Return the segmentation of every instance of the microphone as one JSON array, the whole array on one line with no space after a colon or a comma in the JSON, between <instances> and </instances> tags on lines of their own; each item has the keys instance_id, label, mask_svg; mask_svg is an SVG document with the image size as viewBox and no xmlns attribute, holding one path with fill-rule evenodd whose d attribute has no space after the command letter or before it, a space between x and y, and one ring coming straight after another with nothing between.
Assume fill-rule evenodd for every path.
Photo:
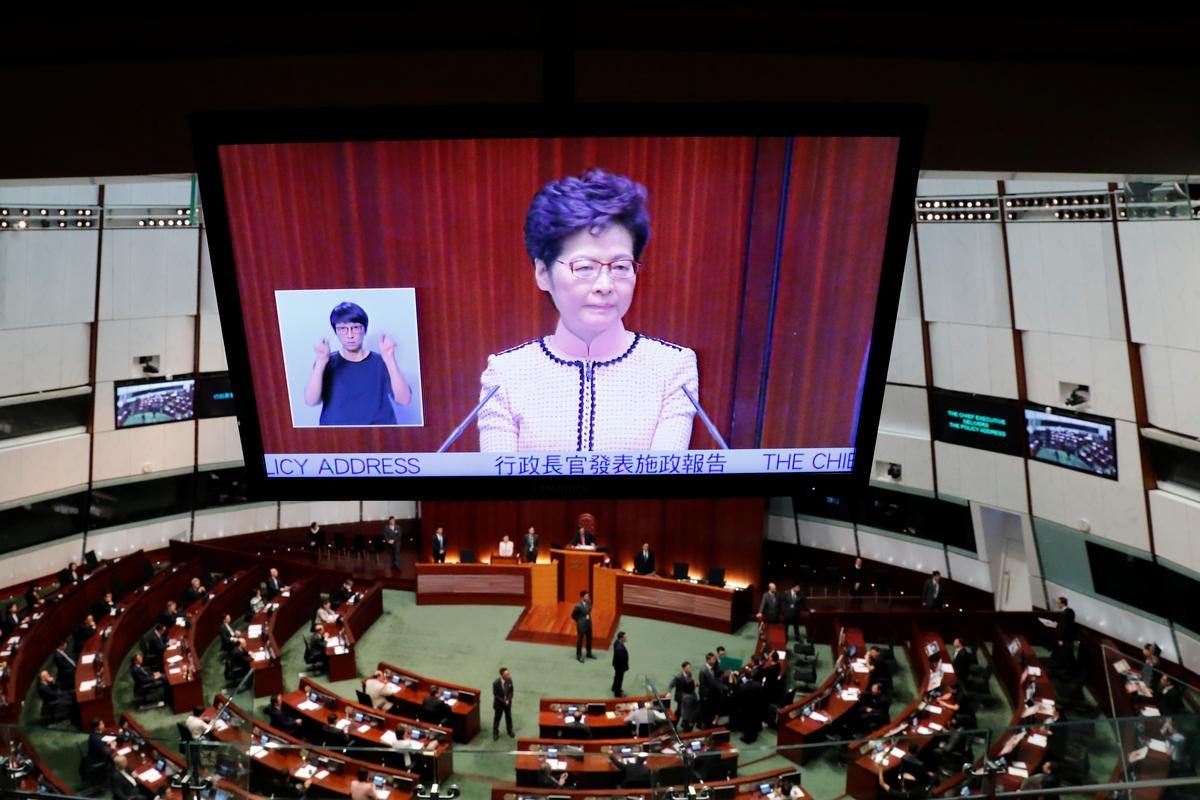
<instances>
[{"instance_id":1,"label":"microphone","mask_svg":"<svg viewBox=\"0 0 1200 800\"><path fill-rule=\"evenodd\" d=\"M729 450L730 448L718 431L713 423L700 404L698 400L688 389L685 385L681 385L681 389L695 408L703 423L710 434L719 445L721 449Z\"/></svg>"},{"instance_id":2,"label":"microphone","mask_svg":"<svg viewBox=\"0 0 1200 800\"><path fill-rule=\"evenodd\" d=\"M501 386L497 385L492 388L474 408L453 431L436 452L439 453L445 452L464 432L466 428L475 418L486 404L498 391Z\"/></svg>"}]
</instances>

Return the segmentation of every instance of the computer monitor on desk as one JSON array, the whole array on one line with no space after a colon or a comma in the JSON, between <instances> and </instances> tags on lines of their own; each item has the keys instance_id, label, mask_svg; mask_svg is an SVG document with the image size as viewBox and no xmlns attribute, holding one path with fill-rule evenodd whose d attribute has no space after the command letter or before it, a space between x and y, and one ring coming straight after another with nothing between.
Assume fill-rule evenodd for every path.
<instances>
[{"instance_id":1,"label":"computer monitor on desk","mask_svg":"<svg viewBox=\"0 0 1200 800\"><path fill-rule=\"evenodd\" d=\"M687 580L689 577L688 573L690 566L688 562L674 562L672 577L677 580Z\"/></svg>"}]
</instances>

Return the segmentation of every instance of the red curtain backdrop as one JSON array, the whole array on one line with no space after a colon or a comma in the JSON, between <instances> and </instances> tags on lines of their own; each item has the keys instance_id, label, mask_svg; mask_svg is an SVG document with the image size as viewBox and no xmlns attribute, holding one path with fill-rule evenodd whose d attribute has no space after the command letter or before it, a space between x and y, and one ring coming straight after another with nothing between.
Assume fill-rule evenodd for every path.
<instances>
[{"instance_id":1,"label":"red curtain backdrop","mask_svg":"<svg viewBox=\"0 0 1200 800\"><path fill-rule=\"evenodd\" d=\"M895 139L796 139L789 173L786 168L787 140L685 138L405 142L234 146L221 152L241 300L265 452L432 452L479 399L479 378L489 354L553 331L557 315L536 285L522 239L524 216L535 191L551 180L596 166L627 175L648 186L652 233L626 327L693 348L698 352L702 402L723 434L736 431L735 446L753 447L758 426L768 446L842 446L850 444L860 370L870 333L896 147ZM422 428L292 429L274 294L279 289L381 288L416 287L425 423ZM473 424L452 449L466 452L479 448ZM700 422L695 423L692 448L716 447ZM762 363L771 365L766 401L761 392ZM781 236L779 199L785 186L789 193ZM773 252L783 258L776 286ZM774 325L769 327L774 292Z\"/></svg>"},{"instance_id":2,"label":"red curtain backdrop","mask_svg":"<svg viewBox=\"0 0 1200 800\"><path fill-rule=\"evenodd\" d=\"M759 498L671 500L491 501L482 502L430 501L422 502L422 561L430 558L428 539L439 525L444 527L448 542L448 560L456 561L462 549L471 548L483 562L495 551L501 536L507 534L520 546L521 538L531 524L538 529L544 558L551 544L567 544L580 513L591 513L596 517L598 544L608 548L613 561L623 568L632 568L634 553L647 541L655 552L657 572L670 575L674 562L688 562L691 576L704 579L713 566L724 566L729 583L757 584L761 568L761 554L765 520L765 503Z\"/></svg>"}]
</instances>

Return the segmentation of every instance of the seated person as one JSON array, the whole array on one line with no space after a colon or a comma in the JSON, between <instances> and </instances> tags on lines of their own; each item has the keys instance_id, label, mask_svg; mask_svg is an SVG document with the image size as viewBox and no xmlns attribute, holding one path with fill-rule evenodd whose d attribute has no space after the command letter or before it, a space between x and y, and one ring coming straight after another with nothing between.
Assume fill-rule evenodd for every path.
<instances>
[{"instance_id":1,"label":"seated person","mask_svg":"<svg viewBox=\"0 0 1200 800\"><path fill-rule=\"evenodd\" d=\"M28 586L24 597L25 601L25 606L22 610L22 616L26 617L30 616L44 605L44 601L39 594L35 583L31 581Z\"/></svg>"},{"instance_id":2,"label":"seated person","mask_svg":"<svg viewBox=\"0 0 1200 800\"><path fill-rule=\"evenodd\" d=\"M316 619L317 623L323 626L328 625L332 627L340 617L332 608L331 600L326 597L322 602L316 613ZM331 634L332 630L326 632Z\"/></svg>"},{"instance_id":3,"label":"seated person","mask_svg":"<svg viewBox=\"0 0 1200 800\"><path fill-rule=\"evenodd\" d=\"M887 661L883 658L882 653L878 647L873 646L868 649L867 658L867 666L871 676L871 681L881 683L889 693L892 689L892 678L890 666Z\"/></svg>"},{"instance_id":4,"label":"seated person","mask_svg":"<svg viewBox=\"0 0 1200 800\"><path fill-rule=\"evenodd\" d=\"M202 583L199 577L194 577L187 588L184 593L184 606L189 607L198 600L207 596L207 589Z\"/></svg>"},{"instance_id":5,"label":"seated person","mask_svg":"<svg viewBox=\"0 0 1200 800\"><path fill-rule=\"evenodd\" d=\"M889 796L900 798L924 797L929 784L931 774L919 757L916 744L910 742L907 747L907 752L895 767L879 773L879 784Z\"/></svg>"},{"instance_id":6,"label":"seated person","mask_svg":"<svg viewBox=\"0 0 1200 800\"><path fill-rule=\"evenodd\" d=\"M952 715L947 724L948 735L939 737L934 749L939 766L954 771L961 767L964 761L969 760L970 736L963 730L958 715Z\"/></svg>"},{"instance_id":7,"label":"seated person","mask_svg":"<svg viewBox=\"0 0 1200 800\"><path fill-rule=\"evenodd\" d=\"M646 763L644 756L640 755L630 756L627 761L617 753L612 753L609 760L620 772L618 783L619 788L651 788L651 772Z\"/></svg>"},{"instance_id":8,"label":"seated person","mask_svg":"<svg viewBox=\"0 0 1200 800\"><path fill-rule=\"evenodd\" d=\"M429 686L428 695L422 700L422 709L420 717L422 721L442 726L449 718L451 713L451 707L440 698L437 686Z\"/></svg>"},{"instance_id":9,"label":"seated person","mask_svg":"<svg viewBox=\"0 0 1200 800\"><path fill-rule=\"evenodd\" d=\"M259 613L265 608L266 604L261 588L256 588L248 602L247 621L255 615Z\"/></svg>"},{"instance_id":10,"label":"seated person","mask_svg":"<svg viewBox=\"0 0 1200 800\"><path fill-rule=\"evenodd\" d=\"M339 718L336 713L330 712L327 716L326 724L322 726L322 733L323 745L326 747L341 747L348 746L351 742L350 736L337 726Z\"/></svg>"},{"instance_id":11,"label":"seated person","mask_svg":"<svg viewBox=\"0 0 1200 800\"><path fill-rule=\"evenodd\" d=\"M179 611L176 601L172 600L168 600L164 611L160 613L157 621L168 630L175 626L177 621L182 615Z\"/></svg>"},{"instance_id":12,"label":"seated person","mask_svg":"<svg viewBox=\"0 0 1200 800\"><path fill-rule=\"evenodd\" d=\"M226 657L224 672L226 681L230 683L239 682L252 669L252 659L247 648L246 640L238 637Z\"/></svg>"},{"instance_id":13,"label":"seated person","mask_svg":"<svg viewBox=\"0 0 1200 800\"><path fill-rule=\"evenodd\" d=\"M73 686L69 689L59 685L56 680L46 669L40 673L37 691L43 705L44 713L49 713L56 716L64 716L74 711L75 701Z\"/></svg>"},{"instance_id":14,"label":"seated person","mask_svg":"<svg viewBox=\"0 0 1200 800\"><path fill-rule=\"evenodd\" d=\"M219 632L221 639L222 650L226 652L232 648L235 640L238 638L238 632L233 623L231 614L227 613L223 617Z\"/></svg>"},{"instance_id":15,"label":"seated person","mask_svg":"<svg viewBox=\"0 0 1200 800\"><path fill-rule=\"evenodd\" d=\"M654 707L654 701L646 701L625 716L625 722L645 730L653 730L658 724L667 721L667 716Z\"/></svg>"},{"instance_id":16,"label":"seated person","mask_svg":"<svg viewBox=\"0 0 1200 800\"><path fill-rule=\"evenodd\" d=\"M166 687L166 680L161 671L151 669L145 665L142 653L136 651L130 668L136 692L145 693Z\"/></svg>"},{"instance_id":17,"label":"seated person","mask_svg":"<svg viewBox=\"0 0 1200 800\"><path fill-rule=\"evenodd\" d=\"M538 773L539 787L552 789L559 788L569 788L568 785L569 774L567 770L554 770L548 759L543 759Z\"/></svg>"},{"instance_id":18,"label":"seated person","mask_svg":"<svg viewBox=\"0 0 1200 800\"><path fill-rule=\"evenodd\" d=\"M514 542L510 539L508 535L504 535L498 545L498 555L505 557L511 557L514 553Z\"/></svg>"},{"instance_id":19,"label":"seated person","mask_svg":"<svg viewBox=\"0 0 1200 800\"><path fill-rule=\"evenodd\" d=\"M363 693L370 697L373 707L380 710L391 710L392 702L388 699L395 691L395 687L387 681L383 670L378 670L363 681Z\"/></svg>"},{"instance_id":20,"label":"seated person","mask_svg":"<svg viewBox=\"0 0 1200 800\"><path fill-rule=\"evenodd\" d=\"M1019 786L1019 790L1023 791L1042 788L1049 789L1056 788L1060 785L1058 777L1055 772L1055 763L1047 758L1042 764L1040 770L1023 779Z\"/></svg>"},{"instance_id":21,"label":"seated person","mask_svg":"<svg viewBox=\"0 0 1200 800\"><path fill-rule=\"evenodd\" d=\"M75 686L76 661L68 652L68 641L62 640L53 654L53 659L56 669L57 682L65 686Z\"/></svg>"},{"instance_id":22,"label":"seated person","mask_svg":"<svg viewBox=\"0 0 1200 800\"><path fill-rule=\"evenodd\" d=\"M334 609L338 608L344 604L352 602L355 595L353 587L353 579L347 578L342 585L332 591L330 597L331 602Z\"/></svg>"},{"instance_id":23,"label":"seated person","mask_svg":"<svg viewBox=\"0 0 1200 800\"><path fill-rule=\"evenodd\" d=\"M91 722L90 731L87 744L86 765L92 767L98 764L106 765L112 760L113 751L107 740L112 737L106 733L104 720L98 718Z\"/></svg>"},{"instance_id":24,"label":"seated person","mask_svg":"<svg viewBox=\"0 0 1200 800\"><path fill-rule=\"evenodd\" d=\"M581 525L573 536L570 543L570 547L584 547L591 548L596 546L596 540L594 534Z\"/></svg>"},{"instance_id":25,"label":"seated person","mask_svg":"<svg viewBox=\"0 0 1200 800\"><path fill-rule=\"evenodd\" d=\"M861 733L868 733L885 724L890 718L889 712L891 699L883 690L882 684L876 681L871 684L869 690L861 696L858 703L859 709L859 729Z\"/></svg>"},{"instance_id":26,"label":"seated person","mask_svg":"<svg viewBox=\"0 0 1200 800\"><path fill-rule=\"evenodd\" d=\"M273 694L264 710L271 725L284 732L294 735L298 734L301 727L301 721L288 714L282 702L282 694Z\"/></svg>"},{"instance_id":27,"label":"seated person","mask_svg":"<svg viewBox=\"0 0 1200 800\"><path fill-rule=\"evenodd\" d=\"M94 603L91 610L93 615L98 621L112 615L114 611L113 595L111 591L106 593Z\"/></svg>"},{"instance_id":28,"label":"seated person","mask_svg":"<svg viewBox=\"0 0 1200 800\"><path fill-rule=\"evenodd\" d=\"M64 587L70 585L82 582L82 575L79 569L77 562L71 561L59 574L58 579L60 587Z\"/></svg>"},{"instance_id":29,"label":"seated person","mask_svg":"<svg viewBox=\"0 0 1200 800\"><path fill-rule=\"evenodd\" d=\"M6 640L21 623L21 618L18 612L18 604L14 602L9 604L2 618L0 618L0 634Z\"/></svg>"},{"instance_id":30,"label":"seated person","mask_svg":"<svg viewBox=\"0 0 1200 800\"><path fill-rule=\"evenodd\" d=\"M81 651L88 640L97 633L97 627L94 618L92 614L86 614L83 622L76 632L75 637L74 650L77 655Z\"/></svg>"},{"instance_id":31,"label":"seated person","mask_svg":"<svg viewBox=\"0 0 1200 800\"><path fill-rule=\"evenodd\" d=\"M402 723L393 729L388 729L381 734L380 741L393 749L403 753L404 769L411 769L413 765L412 752L422 750L424 746L424 740L415 740L409 737Z\"/></svg>"},{"instance_id":32,"label":"seated person","mask_svg":"<svg viewBox=\"0 0 1200 800\"><path fill-rule=\"evenodd\" d=\"M192 711L186 719L184 724L193 740L199 740L207 738L210 730L210 725L203 717L205 709L204 706L199 705L194 707Z\"/></svg>"},{"instance_id":33,"label":"seated person","mask_svg":"<svg viewBox=\"0 0 1200 800\"><path fill-rule=\"evenodd\" d=\"M270 569L268 578L266 582L266 596L269 600L273 600L277 596L284 590L285 586L280 579L278 569L273 567Z\"/></svg>"},{"instance_id":34,"label":"seated person","mask_svg":"<svg viewBox=\"0 0 1200 800\"><path fill-rule=\"evenodd\" d=\"M116 755L113 760L108 782L113 800L145 800L153 796L151 792L142 788L137 779L132 772L124 755Z\"/></svg>"}]
</instances>

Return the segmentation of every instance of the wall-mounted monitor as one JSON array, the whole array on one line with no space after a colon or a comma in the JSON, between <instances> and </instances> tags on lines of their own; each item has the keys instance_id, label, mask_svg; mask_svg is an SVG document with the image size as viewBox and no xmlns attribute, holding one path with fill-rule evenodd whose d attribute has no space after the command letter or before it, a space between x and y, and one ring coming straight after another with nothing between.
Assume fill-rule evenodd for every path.
<instances>
[{"instance_id":1,"label":"wall-mounted monitor","mask_svg":"<svg viewBox=\"0 0 1200 800\"><path fill-rule=\"evenodd\" d=\"M1042 407L1027 407L1025 411L1026 445L1029 458L1114 480L1118 478L1115 420Z\"/></svg>"},{"instance_id":2,"label":"wall-mounted monitor","mask_svg":"<svg viewBox=\"0 0 1200 800\"><path fill-rule=\"evenodd\" d=\"M232 416L236 414L232 384L228 372L202 373L196 376L195 402L196 406L196 416L200 419Z\"/></svg>"},{"instance_id":3,"label":"wall-mounted monitor","mask_svg":"<svg viewBox=\"0 0 1200 800\"><path fill-rule=\"evenodd\" d=\"M1023 421L1022 408L1018 402L1001 398L935 389L930 389L931 429L936 440L953 444L1017 456L1021 455L1024 443L1021 431Z\"/></svg>"},{"instance_id":4,"label":"wall-mounted monitor","mask_svg":"<svg viewBox=\"0 0 1200 800\"><path fill-rule=\"evenodd\" d=\"M912 210L923 113L910 107L687 105L450 108L201 115L193 127L214 272L248 471L272 496L392 496L401 484L410 497L788 494L798 475L866 478L878 422Z\"/></svg>"},{"instance_id":5,"label":"wall-mounted monitor","mask_svg":"<svg viewBox=\"0 0 1200 800\"><path fill-rule=\"evenodd\" d=\"M119 429L190 420L195 416L195 380L191 376L179 379L136 380L115 382L115 427Z\"/></svg>"}]
</instances>

